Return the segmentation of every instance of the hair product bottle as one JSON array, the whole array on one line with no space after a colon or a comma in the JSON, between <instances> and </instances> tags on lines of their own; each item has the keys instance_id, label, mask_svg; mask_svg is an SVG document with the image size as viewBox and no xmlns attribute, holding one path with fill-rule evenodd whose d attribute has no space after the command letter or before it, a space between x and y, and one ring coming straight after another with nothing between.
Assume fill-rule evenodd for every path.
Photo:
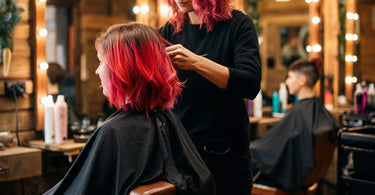
<instances>
[{"instance_id":1,"label":"hair product bottle","mask_svg":"<svg viewBox=\"0 0 375 195\"><path fill-rule=\"evenodd\" d=\"M252 100L248 100L247 102L248 116L253 116L253 101Z\"/></svg>"},{"instance_id":2,"label":"hair product bottle","mask_svg":"<svg viewBox=\"0 0 375 195\"><path fill-rule=\"evenodd\" d=\"M46 144L50 144L54 143L54 104L52 95L48 95L46 105L45 103L45 107L44 126L44 140Z\"/></svg>"},{"instance_id":3,"label":"hair product bottle","mask_svg":"<svg viewBox=\"0 0 375 195\"><path fill-rule=\"evenodd\" d=\"M281 107L281 113L286 113L287 107L287 102L288 94L285 83L280 83L279 96Z\"/></svg>"},{"instance_id":4,"label":"hair product bottle","mask_svg":"<svg viewBox=\"0 0 375 195\"><path fill-rule=\"evenodd\" d=\"M57 144L61 144L67 141L67 136L68 118L67 120L68 115L67 104L64 99L64 96L62 95L58 95L55 105L54 113L55 123L54 128L55 126L55 141Z\"/></svg>"},{"instance_id":5,"label":"hair product bottle","mask_svg":"<svg viewBox=\"0 0 375 195\"><path fill-rule=\"evenodd\" d=\"M276 113L279 113L279 95L277 91L274 91L272 97L272 112L274 116Z\"/></svg>"},{"instance_id":6,"label":"hair product bottle","mask_svg":"<svg viewBox=\"0 0 375 195\"><path fill-rule=\"evenodd\" d=\"M254 113L253 111L254 117L261 118L262 118L262 102L263 100L261 91L259 91L258 95L256 97L253 101L254 105L253 104Z\"/></svg>"},{"instance_id":7,"label":"hair product bottle","mask_svg":"<svg viewBox=\"0 0 375 195\"><path fill-rule=\"evenodd\" d=\"M362 114L366 111L367 107L367 101L368 97L366 96L368 96L366 83L364 80L361 84L362 84L362 99L361 112Z\"/></svg>"},{"instance_id":8,"label":"hair product bottle","mask_svg":"<svg viewBox=\"0 0 375 195\"><path fill-rule=\"evenodd\" d=\"M356 89L354 93L354 99L353 97L354 103L354 108L355 114L360 114L361 112L363 96L363 91L361 85L362 84L357 83L356 85Z\"/></svg>"},{"instance_id":9,"label":"hair product bottle","mask_svg":"<svg viewBox=\"0 0 375 195\"><path fill-rule=\"evenodd\" d=\"M374 83L370 83L369 86L368 93L367 91L368 99L367 97L368 108L370 111L374 111L375 109L375 88Z\"/></svg>"}]
</instances>

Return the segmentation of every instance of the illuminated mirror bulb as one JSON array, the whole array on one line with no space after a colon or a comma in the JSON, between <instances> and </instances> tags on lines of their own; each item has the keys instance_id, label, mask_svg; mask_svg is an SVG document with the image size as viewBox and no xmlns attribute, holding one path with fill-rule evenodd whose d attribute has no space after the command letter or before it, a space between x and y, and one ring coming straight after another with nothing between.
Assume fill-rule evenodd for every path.
<instances>
[{"instance_id":1,"label":"illuminated mirror bulb","mask_svg":"<svg viewBox=\"0 0 375 195\"><path fill-rule=\"evenodd\" d=\"M48 36L47 35L48 33L47 29L43 28L39 30L38 34L42 37Z\"/></svg>"},{"instance_id":2,"label":"illuminated mirror bulb","mask_svg":"<svg viewBox=\"0 0 375 195\"><path fill-rule=\"evenodd\" d=\"M353 19L356 20L360 19L359 18L359 15L356 13L353 14Z\"/></svg>"},{"instance_id":3,"label":"illuminated mirror bulb","mask_svg":"<svg viewBox=\"0 0 375 195\"><path fill-rule=\"evenodd\" d=\"M353 82L353 78L351 76L347 76L345 79L345 81L348 85L349 84Z\"/></svg>"},{"instance_id":4,"label":"illuminated mirror bulb","mask_svg":"<svg viewBox=\"0 0 375 195\"><path fill-rule=\"evenodd\" d=\"M315 52L320 52L321 50L321 46L319 44L315 44L314 46L313 44L312 51Z\"/></svg>"},{"instance_id":5,"label":"illuminated mirror bulb","mask_svg":"<svg viewBox=\"0 0 375 195\"><path fill-rule=\"evenodd\" d=\"M134 14L136 14L140 13L140 7L138 6L134 6L132 11L133 11Z\"/></svg>"},{"instance_id":6,"label":"illuminated mirror bulb","mask_svg":"<svg viewBox=\"0 0 375 195\"><path fill-rule=\"evenodd\" d=\"M345 39L349 41L353 40L353 35L349 33L345 35Z\"/></svg>"},{"instance_id":7,"label":"illuminated mirror bulb","mask_svg":"<svg viewBox=\"0 0 375 195\"><path fill-rule=\"evenodd\" d=\"M345 61L348 62L352 61L352 56L350 55L346 55L345 57Z\"/></svg>"},{"instance_id":8,"label":"illuminated mirror bulb","mask_svg":"<svg viewBox=\"0 0 375 195\"><path fill-rule=\"evenodd\" d=\"M355 77L352 77L352 81L353 83L357 83L358 80L357 77L353 76Z\"/></svg>"},{"instance_id":9,"label":"illuminated mirror bulb","mask_svg":"<svg viewBox=\"0 0 375 195\"><path fill-rule=\"evenodd\" d=\"M160 9L162 15L167 15L169 11L169 7L166 5L162 5Z\"/></svg>"},{"instance_id":10,"label":"illuminated mirror bulb","mask_svg":"<svg viewBox=\"0 0 375 195\"><path fill-rule=\"evenodd\" d=\"M46 62L42 62L39 64L39 68L42 70L47 70L49 66L50 65Z\"/></svg>"},{"instance_id":11,"label":"illuminated mirror bulb","mask_svg":"<svg viewBox=\"0 0 375 195\"><path fill-rule=\"evenodd\" d=\"M312 47L309 45L306 46L306 50L309 54L312 50Z\"/></svg>"},{"instance_id":12,"label":"illuminated mirror bulb","mask_svg":"<svg viewBox=\"0 0 375 195\"><path fill-rule=\"evenodd\" d=\"M48 0L39 0L39 2L43 3L47 1Z\"/></svg>"},{"instance_id":13,"label":"illuminated mirror bulb","mask_svg":"<svg viewBox=\"0 0 375 195\"><path fill-rule=\"evenodd\" d=\"M358 59L356 55L354 55L353 54L352 59L353 62L357 62Z\"/></svg>"},{"instance_id":14,"label":"illuminated mirror bulb","mask_svg":"<svg viewBox=\"0 0 375 195\"><path fill-rule=\"evenodd\" d=\"M358 39L358 35L357 34L353 34L352 36L352 40L357 41Z\"/></svg>"},{"instance_id":15,"label":"illuminated mirror bulb","mask_svg":"<svg viewBox=\"0 0 375 195\"><path fill-rule=\"evenodd\" d=\"M48 104L48 100L49 101L47 96L45 96L41 98L40 101L44 106L47 102Z\"/></svg>"},{"instance_id":16,"label":"illuminated mirror bulb","mask_svg":"<svg viewBox=\"0 0 375 195\"><path fill-rule=\"evenodd\" d=\"M305 0L306 3L311 3L313 1L311 0Z\"/></svg>"},{"instance_id":17,"label":"illuminated mirror bulb","mask_svg":"<svg viewBox=\"0 0 375 195\"><path fill-rule=\"evenodd\" d=\"M346 16L348 20L349 19L353 19L354 18L354 14L351 12L347 12Z\"/></svg>"},{"instance_id":18,"label":"illuminated mirror bulb","mask_svg":"<svg viewBox=\"0 0 375 195\"><path fill-rule=\"evenodd\" d=\"M314 24L318 24L320 22L320 18L316 16L315 15L312 19L312 23Z\"/></svg>"},{"instance_id":19,"label":"illuminated mirror bulb","mask_svg":"<svg viewBox=\"0 0 375 195\"><path fill-rule=\"evenodd\" d=\"M149 12L149 6L147 5L142 5L140 9L141 9L141 13L143 13L144 14Z\"/></svg>"},{"instance_id":20,"label":"illuminated mirror bulb","mask_svg":"<svg viewBox=\"0 0 375 195\"><path fill-rule=\"evenodd\" d=\"M312 2L317 3L315 2L319 2L319 0L312 0Z\"/></svg>"}]
</instances>

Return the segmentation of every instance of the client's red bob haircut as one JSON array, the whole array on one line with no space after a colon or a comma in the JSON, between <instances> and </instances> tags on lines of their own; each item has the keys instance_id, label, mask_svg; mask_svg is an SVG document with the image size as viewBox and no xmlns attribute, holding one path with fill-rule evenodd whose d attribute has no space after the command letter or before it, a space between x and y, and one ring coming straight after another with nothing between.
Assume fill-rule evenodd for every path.
<instances>
[{"instance_id":1,"label":"client's red bob haircut","mask_svg":"<svg viewBox=\"0 0 375 195\"><path fill-rule=\"evenodd\" d=\"M152 28L143 24L133 22L125 24L117 24L110 27L97 37L95 45L97 50L101 52L102 60L109 69L109 78L107 82L103 83L107 89L107 95L110 105L114 106L118 109L122 108L125 109L127 104L132 108L138 111L144 111L148 113L149 111L157 108L163 110L167 108L172 108L176 100L176 98L181 92L181 83L178 79L174 68L169 58L165 52L166 44L158 33Z\"/></svg>"}]
</instances>

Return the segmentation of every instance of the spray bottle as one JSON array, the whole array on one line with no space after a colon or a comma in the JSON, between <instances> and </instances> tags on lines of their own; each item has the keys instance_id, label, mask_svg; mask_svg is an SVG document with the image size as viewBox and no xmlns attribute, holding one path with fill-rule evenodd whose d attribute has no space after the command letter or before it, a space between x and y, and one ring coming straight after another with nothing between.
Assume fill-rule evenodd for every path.
<instances>
[{"instance_id":1,"label":"spray bottle","mask_svg":"<svg viewBox=\"0 0 375 195\"><path fill-rule=\"evenodd\" d=\"M281 113L286 113L287 107L287 103L288 95L285 83L280 83L279 96L281 107Z\"/></svg>"}]
</instances>

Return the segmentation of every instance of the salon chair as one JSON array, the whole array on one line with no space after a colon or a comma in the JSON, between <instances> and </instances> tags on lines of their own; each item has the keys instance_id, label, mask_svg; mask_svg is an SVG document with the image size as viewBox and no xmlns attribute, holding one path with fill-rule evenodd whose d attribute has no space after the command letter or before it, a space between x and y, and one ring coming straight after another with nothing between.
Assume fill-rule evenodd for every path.
<instances>
[{"instance_id":1,"label":"salon chair","mask_svg":"<svg viewBox=\"0 0 375 195\"><path fill-rule=\"evenodd\" d=\"M302 195L313 195L317 190L319 181L325 176L328 170L330 163L331 162L336 145L336 141L334 137L334 133L332 130L321 135L318 139L315 145L314 150L314 156L315 166L313 170L307 178L304 183L304 188L299 192L293 194ZM252 188L252 195L289 195L292 194L285 190L263 185L256 184L256 180Z\"/></svg>"},{"instance_id":2,"label":"salon chair","mask_svg":"<svg viewBox=\"0 0 375 195\"><path fill-rule=\"evenodd\" d=\"M129 195L175 195L176 193L176 189L174 185L170 183L163 181L159 181L154 183L139 186L131 191Z\"/></svg>"}]
</instances>

